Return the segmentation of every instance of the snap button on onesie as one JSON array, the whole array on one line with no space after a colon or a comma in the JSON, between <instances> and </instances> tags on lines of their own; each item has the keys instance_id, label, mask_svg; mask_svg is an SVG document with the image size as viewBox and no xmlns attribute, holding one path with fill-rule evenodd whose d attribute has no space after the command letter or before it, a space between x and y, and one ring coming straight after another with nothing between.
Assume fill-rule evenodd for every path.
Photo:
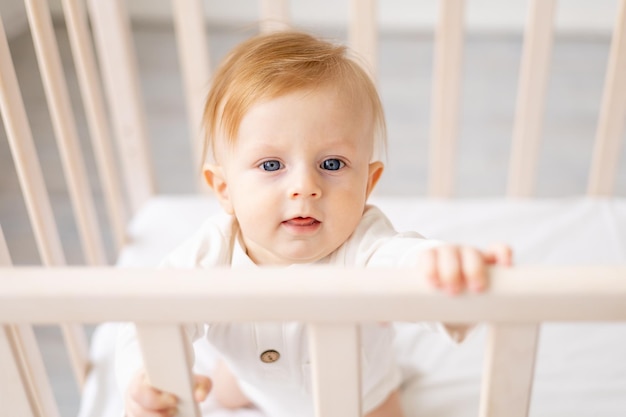
<instances>
[{"instance_id":1,"label":"snap button on onesie","mask_svg":"<svg viewBox=\"0 0 626 417\"><path fill-rule=\"evenodd\" d=\"M268 350L263 352L260 356L261 361L265 363L272 363L277 361L280 357L280 353L274 350Z\"/></svg>"}]
</instances>

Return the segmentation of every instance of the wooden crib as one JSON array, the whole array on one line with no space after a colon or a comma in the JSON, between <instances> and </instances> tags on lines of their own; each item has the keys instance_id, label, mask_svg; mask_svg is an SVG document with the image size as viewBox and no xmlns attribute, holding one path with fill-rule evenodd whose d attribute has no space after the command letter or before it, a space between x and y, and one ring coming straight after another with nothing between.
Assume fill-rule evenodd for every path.
<instances>
[{"instance_id":1,"label":"wooden crib","mask_svg":"<svg viewBox=\"0 0 626 417\"><path fill-rule=\"evenodd\" d=\"M442 0L436 32L427 198L373 198L402 227L417 228L434 217L452 220L447 229L430 229L431 237L470 241L473 234L510 241L522 257L519 267L490 269L491 285L486 294L449 297L434 292L409 270L341 270L341 278L332 277L335 270L304 269L296 282L286 271L265 269L251 273L216 270L208 281L202 271L173 272L154 269L154 264L194 226L180 227L181 215L200 219L218 206L199 184L197 196L158 196L155 190L139 76L125 3L121 0L62 1L110 228L121 268L107 265L105 249L56 42L49 7L45 0L24 0L84 254L85 266L67 266L40 165L4 30L0 21L0 109L43 266L12 267L5 241L0 238L0 362L0 396L3 414L14 416L59 416L58 410L31 325L60 323L77 382L92 394L80 415L118 415L92 398L118 395L102 380L110 365L111 348L95 356L110 339L94 336L90 347L82 324L136 321L147 370L153 385L180 396L180 416L200 416L200 410L191 399L189 348L180 323L210 321L272 321L297 320L309 323L317 416L361 416L357 323L369 321L442 321L456 323L488 323L479 410L465 410L461 415L528 416L531 403L540 322L626 322L626 252L626 200L612 196L626 117L626 0L620 0L611 45L586 196L554 199L529 199L534 193L555 13L556 0L532 0L529 7L522 54L506 198L453 201L459 119L465 6L463 0ZM191 149L197 149L202 104L210 71L203 7L201 0L174 0L172 6L189 122ZM365 60L373 74L377 74L377 17L375 0L351 0L349 43ZM288 1L260 1L261 31L289 28ZM601 247L604 255L584 257L584 243ZM616 401L605 415L624 415L624 401ZM524 255L540 241L547 257ZM552 234L535 234L543 225L560 223ZM489 225L519 227L514 230L489 231ZM571 225L587 225L579 236ZM87 10L96 47L93 52ZM465 222L456 221L466 211ZM592 223L601 216L603 224Z\"/></svg>"}]
</instances>

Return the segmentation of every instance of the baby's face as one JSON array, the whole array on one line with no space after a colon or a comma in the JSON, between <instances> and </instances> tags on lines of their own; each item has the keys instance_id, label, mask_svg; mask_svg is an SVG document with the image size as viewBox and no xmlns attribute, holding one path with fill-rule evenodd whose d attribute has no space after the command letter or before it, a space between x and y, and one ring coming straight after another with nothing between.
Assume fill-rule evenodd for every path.
<instances>
[{"instance_id":1,"label":"baby's face","mask_svg":"<svg viewBox=\"0 0 626 417\"><path fill-rule=\"evenodd\" d=\"M370 163L373 146L373 126L371 111L363 100L347 99L339 88L325 87L320 89L299 91L255 104L242 119L234 147L218 149L218 156L224 183L221 190L216 190L224 208L238 219L247 253L256 264L281 265L316 261L331 253L347 240L360 221L367 198L382 171L382 162Z\"/></svg>"}]
</instances>

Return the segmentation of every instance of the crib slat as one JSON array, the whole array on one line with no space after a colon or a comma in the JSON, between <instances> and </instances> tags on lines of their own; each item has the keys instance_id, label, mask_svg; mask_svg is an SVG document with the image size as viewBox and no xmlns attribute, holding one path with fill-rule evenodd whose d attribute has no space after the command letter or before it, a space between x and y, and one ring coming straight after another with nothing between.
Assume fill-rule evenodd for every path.
<instances>
[{"instance_id":1,"label":"crib slat","mask_svg":"<svg viewBox=\"0 0 626 417\"><path fill-rule=\"evenodd\" d=\"M131 212L135 213L148 198L154 194L154 177L150 159L150 152L148 144L148 134L143 103L141 97L138 71L131 34L129 18L123 0L111 0L105 1L89 0L88 7L94 33L96 48L113 123L115 136L120 157L126 191L130 204Z\"/></svg>"},{"instance_id":2,"label":"crib slat","mask_svg":"<svg viewBox=\"0 0 626 417\"><path fill-rule=\"evenodd\" d=\"M26 0L25 3L38 61L55 133L66 179L86 261L89 265L103 265L107 263L101 233L99 228L95 206L91 192L80 146L74 118L53 27L49 8L45 0Z\"/></svg>"},{"instance_id":3,"label":"crib slat","mask_svg":"<svg viewBox=\"0 0 626 417\"><path fill-rule=\"evenodd\" d=\"M613 33L601 108L596 134L588 187L588 195L595 196L610 196L613 192L618 160L623 136L626 117L626 71L626 0L621 0L619 6Z\"/></svg>"},{"instance_id":4,"label":"crib slat","mask_svg":"<svg viewBox=\"0 0 626 417\"><path fill-rule=\"evenodd\" d=\"M0 393L0 401L4 413L8 415L31 417L39 417L29 389L29 383L22 368L22 363L20 355L15 346L14 337L13 326L4 325L0 327L0 370L0 387L4 388ZM8 250L1 228L0 229L0 265L5 266L10 266L10 260Z\"/></svg>"},{"instance_id":5,"label":"crib slat","mask_svg":"<svg viewBox=\"0 0 626 417\"><path fill-rule=\"evenodd\" d=\"M0 108L21 187L25 200L31 224L35 233L35 238L42 261L47 266L65 266L65 260L58 231L51 207L38 158L36 153L31 131L24 106L3 26L0 21ZM79 326L69 325L61 325L65 335L65 342L72 355L70 359L76 377L79 384L83 383L88 366L86 337Z\"/></svg>"},{"instance_id":6,"label":"crib slat","mask_svg":"<svg viewBox=\"0 0 626 417\"><path fill-rule=\"evenodd\" d=\"M356 325L328 324L309 324L309 345L311 357L313 395L317 417L361 417L360 350L360 340L359 329Z\"/></svg>"},{"instance_id":7,"label":"crib slat","mask_svg":"<svg viewBox=\"0 0 626 417\"><path fill-rule=\"evenodd\" d=\"M49 380L33 329L30 325L13 325L4 327L8 329L15 356L23 379L23 383L28 392L30 404L36 416L47 417L59 417L60 415ZM6 414L9 415L22 415L20 414Z\"/></svg>"},{"instance_id":8,"label":"crib slat","mask_svg":"<svg viewBox=\"0 0 626 417\"><path fill-rule=\"evenodd\" d=\"M377 0L351 0L350 4L349 41L352 48L364 59L373 78L376 79L377 70L378 48Z\"/></svg>"},{"instance_id":9,"label":"crib slat","mask_svg":"<svg viewBox=\"0 0 626 417\"><path fill-rule=\"evenodd\" d=\"M39 253L44 264L51 265L63 265L65 262L60 239L45 186L41 169L33 141L32 132L28 123L27 116L3 26L0 19L0 109L12 154L26 206L34 232Z\"/></svg>"},{"instance_id":10,"label":"crib slat","mask_svg":"<svg viewBox=\"0 0 626 417\"><path fill-rule=\"evenodd\" d=\"M286 30L290 28L290 15L289 0L260 0L259 4L260 8L260 26L261 32L268 33L274 31Z\"/></svg>"},{"instance_id":11,"label":"crib slat","mask_svg":"<svg viewBox=\"0 0 626 417\"><path fill-rule=\"evenodd\" d=\"M2 405L3 411L6 415L30 417L38 417L40 413L37 413L26 388L27 386L23 373L19 366L19 358L14 350L9 326L0 326L0 370L0 387L4 387L0 392L0 402Z\"/></svg>"},{"instance_id":12,"label":"crib slat","mask_svg":"<svg viewBox=\"0 0 626 417\"><path fill-rule=\"evenodd\" d=\"M529 408L538 337L538 325L531 324L503 325L490 325L486 353L485 371L483 375L483 381L479 417L527 417Z\"/></svg>"},{"instance_id":13,"label":"crib slat","mask_svg":"<svg viewBox=\"0 0 626 417\"><path fill-rule=\"evenodd\" d=\"M201 0L173 0L172 2L177 45L182 72L186 98L188 120L191 143L192 156L194 163L194 172L199 172L202 163L200 159L201 153L201 125L203 113L203 104L208 92L208 85L210 77L210 67L208 41L205 26L203 4ZM197 175L199 190L208 190L201 175Z\"/></svg>"},{"instance_id":14,"label":"crib slat","mask_svg":"<svg viewBox=\"0 0 626 417\"><path fill-rule=\"evenodd\" d=\"M53 417L59 417L59 413L34 333L31 326L24 324L20 325L8 325L0 326L0 370L0 387L8 387L8 391L0 390L1 401L3 414L14 416ZM0 227L0 266L8 266L12 264L2 229Z\"/></svg>"},{"instance_id":15,"label":"crib slat","mask_svg":"<svg viewBox=\"0 0 626 417\"><path fill-rule=\"evenodd\" d=\"M115 164L110 131L105 110L104 98L100 86L100 78L90 40L91 38L87 21L86 11L82 0L63 0L63 8L65 17L83 102L98 171L102 187L109 219L117 251L120 250L125 240L126 215L120 179Z\"/></svg>"},{"instance_id":16,"label":"crib slat","mask_svg":"<svg viewBox=\"0 0 626 417\"><path fill-rule=\"evenodd\" d=\"M145 370L151 385L163 391L174 394L179 400L177 417L201 417L198 405L193 399L193 380L191 372L193 364L193 354L191 350L191 344L187 338L183 328L178 325L137 325L137 333L143 357Z\"/></svg>"},{"instance_id":17,"label":"crib slat","mask_svg":"<svg viewBox=\"0 0 626 417\"><path fill-rule=\"evenodd\" d=\"M12 264L5 237L2 228L1 224L0 227L0 266L11 266Z\"/></svg>"},{"instance_id":18,"label":"crib slat","mask_svg":"<svg viewBox=\"0 0 626 417\"><path fill-rule=\"evenodd\" d=\"M433 87L430 150L429 161L429 195L433 197L449 197L453 195L456 154L456 146L458 131L460 104L464 17L464 0L440 0L440 14L436 32L435 57L433 76Z\"/></svg>"},{"instance_id":19,"label":"crib slat","mask_svg":"<svg viewBox=\"0 0 626 417\"><path fill-rule=\"evenodd\" d=\"M553 41L553 29L556 5L556 0L533 0L530 5L525 31L524 47L522 56L517 101L517 109L514 123L507 193L511 197L528 197L532 195L536 181L537 165L545 104L545 98L550 66L550 59Z\"/></svg>"}]
</instances>

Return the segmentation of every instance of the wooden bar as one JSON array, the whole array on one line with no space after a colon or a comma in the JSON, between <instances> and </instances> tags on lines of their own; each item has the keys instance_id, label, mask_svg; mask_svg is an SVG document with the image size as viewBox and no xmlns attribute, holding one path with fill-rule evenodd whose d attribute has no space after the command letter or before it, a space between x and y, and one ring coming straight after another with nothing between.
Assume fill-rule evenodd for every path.
<instances>
[{"instance_id":1,"label":"wooden bar","mask_svg":"<svg viewBox=\"0 0 626 417\"><path fill-rule=\"evenodd\" d=\"M540 321L626 321L626 266L570 267L518 266L509 268L489 267L490 288L486 293L451 297L433 289L411 269L342 269L342 277L337 278L336 269L320 267L301 268L298 280L293 279L292 272L283 269L263 268L251 272L222 269L213 269L209 280L206 270L181 270L92 268L0 268L0 311L0 322L32 323L123 321L162 324L214 321L271 321L287 319L319 323L346 323L358 321L439 321L453 323L472 323L484 321L498 323L530 323Z\"/></svg>"},{"instance_id":2,"label":"wooden bar","mask_svg":"<svg viewBox=\"0 0 626 417\"><path fill-rule=\"evenodd\" d=\"M129 18L123 0L88 0L88 8L94 33L96 47L109 106L109 112L112 118L118 151L121 158L121 165L126 192L130 202L131 213L135 213L147 199L155 193L154 177L148 140L148 132L145 111L141 96L138 70L130 28Z\"/></svg>"},{"instance_id":3,"label":"wooden bar","mask_svg":"<svg viewBox=\"0 0 626 417\"><path fill-rule=\"evenodd\" d=\"M179 400L177 417L202 417L198 405L193 398L193 377L191 371L193 364L193 355L191 343L187 338L182 327L178 325L137 325L137 334L142 353L145 368L150 384L164 392L173 393Z\"/></svg>"},{"instance_id":4,"label":"wooden bar","mask_svg":"<svg viewBox=\"0 0 626 417\"><path fill-rule=\"evenodd\" d=\"M40 256L45 265L56 266L65 265L65 260L60 239L36 150L14 67L1 19L0 20L0 113L2 117L7 135L10 148L33 231Z\"/></svg>"},{"instance_id":5,"label":"wooden bar","mask_svg":"<svg viewBox=\"0 0 626 417\"><path fill-rule=\"evenodd\" d=\"M63 0L63 8L82 97L93 149L105 201L108 216L117 251L119 252L126 239L126 227L127 217L119 174L115 162L115 157L111 141L111 135L106 114L103 94L100 85L100 79L92 46L85 7L82 0Z\"/></svg>"},{"instance_id":6,"label":"wooden bar","mask_svg":"<svg viewBox=\"0 0 626 417\"><path fill-rule=\"evenodd\" d=\"M290 15L289 0L259 0L260 14L260 29L262 33L267 33L275 31L286 30L290 28Z\"/></svg>"},{"instance_id":7,"label":"wooden bar","mask_svg":"<svg viewBox=\"0 0 626 417\"><path fill-rule=\"evenodd\" d=\"M64 75L49 8L45 0L26 0L25 4L45 92L66 180L82 245L86 263L92 265L103 265L107 263L102 236L98 222L97 215L80 146L79 140L66 82Z\"/></svg>"},{"instance_id":8,"label":"wooden bar","mask_svg":"<svg viewBox=\"0 0 626 417\"><path fill-rule=\"evenodd\" d=\"M32 134L27 118L3 27L0 21L0 108L21 187L25 199L30 221L35 233L36 242L44 265L51 266L62 266L66 264L58 232L32 138ZM79 326L65 324L61 326L65 336L65 342L71 354L70 360L79 384L83 384L88 364L88 354L86 337Z\"/></svg>"},{"instance_id":9,"label":"wooden bar","mask_svg":"<svg viewBox=\"0 0 626 417\"><path fill-rule=\"evenodd\" d=\"M553 40L553 30L556 6L556 0L532 0L530 6L526 25L517 97L517 109L514 123L513 132L507 193L508 197L530 197L533 193L535 186L546 93L550 67L550 62Z\"/></svg>"},{"instance_id":10,"label":"wooden bar","mask_svg":"<svg viewBox=\"0 0 626 417\"><path fill-rule=\"evenodd\" d=\"M483 379L479 417L526 417L529 411L538 339L539 326L535 324L504 324L500 325L490 325L489 330L486 351L485 370L483 374Z\"/></svg>"},{"instance_id":11,"label":"wooden bar","mask_svg":"<svg viewBox=\"0 0 626 417\"><path fill-rule=\"evenodd\" d=\"M2 228L1 224L0 226L0 267L11 266L12 264L9 251L8 248Z\"/></svg>"},{"instance_id":12,"label":"wooden bar","mask_svg":"<svg viewBox=\"0 0 626 417\"><path fill-rule=\"evenodd\" d=\"M459 121L461 86L464 20L464 0L440 0L440 14L436 32L435 57L433 75L433 88L429 164L428 193L430 197L447 198L453 196Z\"/></svg>"},{"instance_id":13,"label":"wooden bar","mask_svg":"<svg viewBox=\"0 0 626 417\"><path fill-rule=\"evenodd\" d=\"M357 325L327 324L311 324L308 326L309 332L309 341L311 356L313 399L314 399L316 417L359 417L363 414L361 410L360 345L359 329Z\"/></svg>"},{"instance_id":14,"label":"wooden bar","mask_svg":"<svg viewBox=\"0 0 626 417\"><path fill-rule=\"evenodd\" d=\"M0 387L6 388L0 391L0 396L3 412L7 415L41 417L60 417L59 412L32 326L26 324L18 325L7 324L9 325L0 325L0 370ZM11 266L11 260L3 233L0 227L0 266Z\"/></svg>"},{"instance_id":15,"label":"wooden bar","mask_svg":"<svg viewBox=\"0 0 626 417\"><path fill-rule=\"evenodd\" d=\"M14 335L13 326L9 325L0 325L0 370L0 387L5 387L0 392L0 401L4 414L28 417L39 417L38 411L32 397L29 382L22 367L21 352L17 351ZM11 263L5 239L0 227L0 266L10 266Z\"/></svg>"},{"instance_id":16,"label":"wooden bar","mask_svg":"<svg viewBox=\"0 0 626 417\"><path fill-rule=\"evenodd\" d=\"M36 416L47 417L60 417L60 413L54 395L41 353L38 346L36 337L32 327L26 324L4 326L9 332L18 366L21 370L23 380L28 392L31 406L34 411ZM11 415L21 415L19 414L8 414Z\"/></svg>"},{"instance_id":17,"label":"wooden bar","mask_svg":"<svg viewBox=\"0 0 626 417\"><path fill-rule=\"evenodd\" d=\"M378 59L378 36L377 13L377 0L350 0L349 38L349 42L352 48L364 61L373 79L377 79Z\"/></svg>"},{"instance_id":18,"label":"wooden bar","mask_svg":"<svg viewBox=\"0 0 626 417\"><path fill-rule=\"evenodd\" d=\"M0 401L4 414L12 416L35 417L40 416L32 402L27 388L28 384L20 367L19 357L14 348L10 326L0 326L0 369L3 369L0 373Z\"/></svg>"},{"instance_id":19,"label":"wooden bar","mask_svg":"<svg viewBox=\"0 0 626 417\"><path fill-rule=\"evenodd\" d=\"M204 104L209 87L210 73L209 48L205 25L203 4L201 0L173 0L172 2L178 52L185 92L192 156L194 163L194 170L197 174L198 186L199 191L208 191L208 187L200 174L203 161L200 160L202 153L202 133L201 129Z\"/></svg>"},{"instance_id":20,"label":"wooden bar","mask_svg":"<svg viewBox=\"0 0 626 417\"><path fill-rule=\"evenodd\" d=\"M610 196L613 192L617 167L626 120L626 62L626 0L621 0L618 7L613 33L602 102L594 147L588 186L588 196Z\"/></svg>"},{"instance_id":21,"label":"wooden bar","mask_svg":"<svg viewBox=\"0 0 626 417\"><path fill-rule=\"evenodd\" d=\"M89 265L106 265L106 260L103 243L98 224L95 208L80 149L73 115L52 24L49 8L44 0L26 0L25 4L46 95L57 140L67 182L86 260ZM88 358L86 337L79 326L63 325L62 329L78 383L82 386L88 366Z\"/></svg>"}]
</instances>

